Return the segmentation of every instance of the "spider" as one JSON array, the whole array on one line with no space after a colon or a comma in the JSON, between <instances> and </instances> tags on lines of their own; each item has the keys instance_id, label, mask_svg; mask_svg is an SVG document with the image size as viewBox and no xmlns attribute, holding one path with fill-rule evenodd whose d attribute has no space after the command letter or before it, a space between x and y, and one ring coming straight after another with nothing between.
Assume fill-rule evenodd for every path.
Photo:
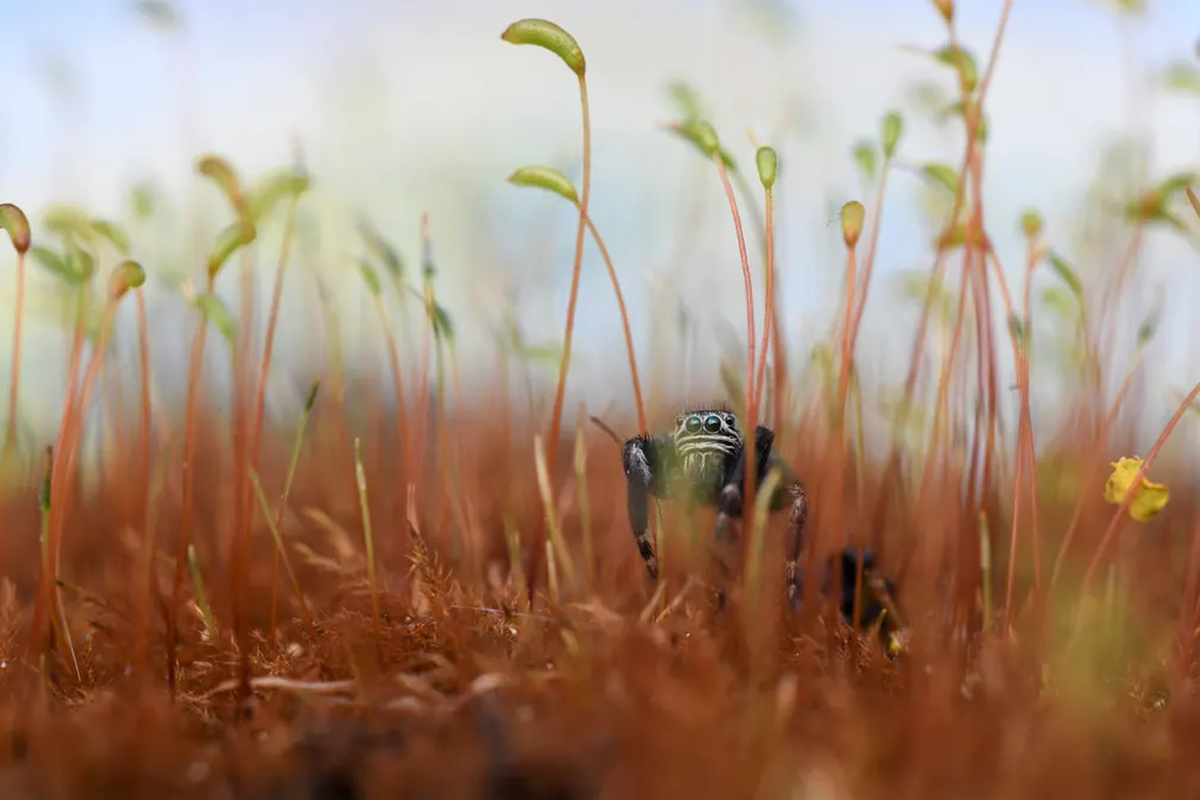
<instances>
[{"instance_id":1,"label":"spider","mask_svg":"<svg viewBox=\"0 0 1200 800\"><path fill-rule=\"evenodd\" d=\"M624 441L623 464L627 480L627 509L635 543L652 579L658 576L657 557L649 533L649 498L669 499L682 498L691 506L717 507L715 537L720 547L728 546L730 519L742 517L743 487L746 467L745 442L735 414L726 407L706 407L687 411L677 416L673 430L656 435L644 433ZM768 503L771 513L790 507L788 531L786 571L788 601L794 608L801 596L801 585L795 564L802 549L809 508L807 492L789 465L773 449L775 432L759 424L755 438L756 486L761 486L772 469L780 469L781 477ZM843 589L839 604L840 613L849 623L852 613L860 553L848 547L840 555ZM861 610L861 622L868 626L886 615L878 598L867 598ZM874 554L867 550L861 554L864 576L874 570ZM832 576L827 572L821 591L828 593ZM894 594L894 584L884 578L883 586ZM723 607L724 596L717 597Z\"/></svg>"}]
</instances>

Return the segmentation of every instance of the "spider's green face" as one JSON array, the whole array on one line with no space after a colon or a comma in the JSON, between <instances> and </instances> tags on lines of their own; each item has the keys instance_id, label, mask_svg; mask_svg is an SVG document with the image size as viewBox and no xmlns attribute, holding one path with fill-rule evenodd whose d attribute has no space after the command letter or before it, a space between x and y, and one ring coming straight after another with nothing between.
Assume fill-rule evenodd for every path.
<instances>
[{"instance_id":1,"label":"spider's green face","mask_svg":"<svg viewBox=\"0 0 1200 800\"><path fill-rule=\"evenodd\" d=\"M684 474L690 481L703 481L714 474L726 457L735 452L741 445L742 439L735 415L729 411L716 409L698 409L677 416L673 434L676 451L682 460Z\"/></svg>"}]
</instances>

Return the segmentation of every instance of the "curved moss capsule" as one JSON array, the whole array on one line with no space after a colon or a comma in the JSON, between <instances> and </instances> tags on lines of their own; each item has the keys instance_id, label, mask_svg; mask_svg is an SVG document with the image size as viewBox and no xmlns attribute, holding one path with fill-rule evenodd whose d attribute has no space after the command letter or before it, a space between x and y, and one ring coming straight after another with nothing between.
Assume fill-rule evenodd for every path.
<instances>
[{"instance_id":1,"label":"curved moss capsule","mask_svg":"<svg viewBox=\"0 0 1200 800\"><path fill-rule=\"evenodd\" d=\"M200 174L213 180L225 195L236 213L240 216L246 215L246 208L244 196L239 179L232 167L224 158L214 155L204 155L197 160L197 170Z\"/></svg>"},{"instance_id":2,"label":"curved moss capsule","mask_svg":"<svg viewBox=\"0 0 1200 800\"><path fill-rule=\"evenodd\" d=\"M507 182L516 186L540 188L555 193L573 203L578 204L578 196L575 188L569 179L561 172L551 167L534 165L519 168L507 177Z\"/></svg>"},{"instance_id":3,"label":"curved moss capsule","mask_svg":"<svg viewBox=\"0 0 1200 800\"><path fill-rule=\"evenodd\" d=\"M109 296L114 300L120 299L128 290L139 288L145 284L146 276L143 267L136 261L127 259L115 266L112 271L109 278Z\"/></svg>"},{"instance_id":4,"label":"curved moss capsule","mask_svg":"<svg viewBox=\"0 0 1200 800\"><path fill-rule=\"evenodd\" d=\"M257 236L257 231L254 225L246 220L240 220L225 227L218 236L217 242L209 258L208 265L208 274L214 278L237 250L253 242Z\"/></svg>"},{"instance_id":5,"label":"curved moss capsule","mask_svg":"<svg viewBox=\"0 0 1200 800\"><path fill-rule=\"evenodd\" d=\"M696 144L710 157L717 153L720 147L718 138L715 130L710 123L704 120L695 120L692 125L692 132L694 133Z\"/></svg>"},{"instance_id":6,"label":"curved moss capsule","mask_svg":"<svg viewBox=\"0 0 1200 800\"><path fill-rule=\"evenodd\" d=\"M762 146L756 152L756 164L761 183L768 190L772 188L777 178L778 170L778 158L774 149L768 146Z\"/></svg>"},{"instance_id":7,"label":"curved moss capsule","mask_svg":"<svg viewBox=\"0 0 1200 800\"><path fill-rule=\"evenodd\" d=\"M853 149L852 156L866 182L873 182L878 174L878 154L873 141L861 141Z\"/></svg>"},{"instance_id":8,"label":"curved moss capsule","mask_svg":"<svg viewBox=\"0 0 1200 800\"><path fill-rule=\"evenodd\" d=\"M707 157L712 158L712 146L715 134L710 125L694 118L675 123L669 123L663 126L667 130L692 144ZM732 170L738 169L736 163L726 150L717 143L716 149L727 169ZM708 139L711 133L712 139Z\"/></svg>"},{"instance_id":9,"label":"curved moss capsule","mask_svg":"<svg viewBox=\"0 0 1200 800\"><path fill-rule=\"evenodd\" d=\"M291 168L285 168L272 173L267 176L250 190L246 203L248 212L252 220L257 224L267 217L281 201L287 198L298 198L310 188L311 182L308 175Z\"/></svg>"},{"instance_id":10,"label":"curved moss capsule","mask_svg":"<svg viewBox=\"0 0 1200 800\"><path fill-rule=\"evenodd\" d=\"M55 203L47 208L42 215L42 226L47 232L67 237L76 237L85 241L90 241L95 238L96 232L92 227L90 217L84 209L76 205L65 203Z\"/></svg>"},{"instance_id":11,"label":"curved moss capsule","mask_svg":"<svg viewBox=\"0 0 1200 800\"><path fill-rule=\"evenodd\" d=\"M401 280L405 273L405 264L401 255L382 235L369 219L362 215L356 225L359 234L363 239L369 253L375 258L381 261L388 272L394 280Z\"/></svg>"},{"instance_id":12,"label":"curved moss capsule","mask_svg":"<svg viewBox=\"0 0 1200 800\"><path fill-rule=\"evenodd\" d=\"M975 59L971 53L960 46L948 44L933 53L934 58L942 63L955 69L959 74L962 87L968 92L973 92L978 83L978 67Z\"/></svg>"},{"instance_id":13,"label":"curved moss capsule","mask_svg":"<svg viewBox=\"0 0 1200 800\"><path fill-rule=\"evenodd\" d=\"M850 201L843 205L841 212L841 217L843 237L847 247L853 249L856 245L861 235L865 220L865 208L860 201Z\"/></svg>"},{"instance_id":14,"label":"curved moss capsule","mask_svg":"<svg viewBox=\"0 0 1200 800\"><path fill-rule=\"evenodd\" d=\"M929 163L921 166L921 174L926 178L941 185L952 194L957 194L959 183L959 176L953 169L947 165L938 163Z\"/></svg>"},{"instance_id":15,"label":"curved moss capsule","mask_svg":"<svg viewBox=\"0 0 1200 800\"><path fill-rule=\"evenodd\" d=\"M583 51L573 36L557 24L544 19L526 18L510 24L500 36L503 40L516 45L537 45L559 56L576 75L583 79L586 69L586 63Z\"/></svg>"},{"instance_id":16,"label":"curved moss capsule","mask_svg":"<svg viewBox=\"0 0 1200 800\"><path fill-rule=\"evenodd\" d=\"M31 242L31 233L27 217L19 207L10 203L2 203L0 207L0 226L9 236L14 248L18 253L23 255L29 250Z\"/></svg>"}]
</instances>

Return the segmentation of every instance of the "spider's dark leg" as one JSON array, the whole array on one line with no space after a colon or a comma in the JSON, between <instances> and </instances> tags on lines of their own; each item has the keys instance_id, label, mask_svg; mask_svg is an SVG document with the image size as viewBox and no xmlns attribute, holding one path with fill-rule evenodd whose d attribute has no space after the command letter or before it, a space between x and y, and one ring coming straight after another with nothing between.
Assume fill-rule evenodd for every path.
<instances>
[{"instance_id":1,"label":"spider's dark leg","mask_svg":"<svg viewBox=\"0 0 1200 800\"><path fill-rule=\"evenodd\" d=\"M717 500L718 511L715 526L715 539L722 547L730 541L729 530L731 519L740 517L742 513L743 486L745 469L744 451L739 451L729 470L723 477L721 488Z\"/></svg>"},{"instance_id":2,"label":"spider's dark leg","mask_svg":"<svg viewBox=\"0 0 1200 800\"><path fill-rule=\"evenodd\" d=\"M635 542L652 578L658 578L657 556L649 532L649 497L660 493L662 478L656 471L665 468L664 444L648 436L640 436L626 441L623 450L623 461L627 482L627 511Z\"/></svg>"},{"instance_id":3,"label":"spider's dark leg","mask_svg":"<svg viewBox=\"0 0 1200 800\"><path fill-rule=\"evenodd\" d=\"M743 517L743 494L746 464L744 447L738 453L724 479L723 486L718 497L718 513L716 523L715 537L718 547L728 551L731 541L728 532L731 519ZM787 465L771 452L775 433L763 426L757 426L755 446L755 458L756 486L761 486L771 468L778 466L784 469L785 482L790 474ZM723 608L724 596L719 594L719 602ZM776 503L772 497L772 506Z\"/></svg>"},{"instance_id":4,"label":"spider's dark leg","mask_svg":"<svg viewBox=\"0 0 1200 800\"><path fill-rule=\"evenodd\" d=\"M797 569L797 562L804 543L808 517L808 496L805 488L788 464L776 453L770 452L764 462L762 472L764 478L773 469L779 469L781 473L781 480L771 501L771 510L776 511L789 507L789 521L787 535L786 566L786 577L788 600L794 608L802 593L802 584Z\"/></svg>"}]
</instances>

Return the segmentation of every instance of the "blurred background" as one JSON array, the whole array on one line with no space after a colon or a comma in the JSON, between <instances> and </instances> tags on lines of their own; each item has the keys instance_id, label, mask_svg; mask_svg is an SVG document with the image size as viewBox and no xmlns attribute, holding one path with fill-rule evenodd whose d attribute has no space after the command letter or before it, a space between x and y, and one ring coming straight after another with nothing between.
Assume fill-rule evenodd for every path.
<instances>
[{"instance_id":1,"label":"blurred background","mask_svg":"<svg viewBox=\"0 0 1200 800\"><path fill-rule=\"evenodd\" d=\"M955 74L919 52L946 44L944 26L929 0L463 0L429 3L370 0L179 0L137 4L124 0L4 0L0 63L7 94L0 111L0 200L19 204L31 218L36 244L41 215L52 203L67 202L127 226L147 272L156 395L176 415L182 403L192 312L180 296L180 280L202 281L204 260L229 212L215 188L194 172L198 154L222 154L248 181L303 154L315 188L303 203L284 302L269 398L273 413L293 414L323 362L317 278L335 298L349 360L388 381L379 327L353 259L363 254L354 221L364 214L418 271L421 215L430 215L439 298L452 318L469 399L485 404L495 390L496 336L509 316L533 351L552 353L562 340L577 213L559 198L505 183L514 167L549 164L580 180L579 92L572 74L547 52L502 43L500 32L518 17L546 16L576 35L587 56L595 157L591 215L607 242L629 304L645 384L659 377L667 397L711 398L719 359L745 340L741 268L728 205L714 167L661 125L680 116L669 87L682 82L695 92L724 142L756 186L748 129L781 154L777 198L781 311L795 373L835 324L845 267L837 209L852 198L873 208L875 193L851 154L859 140L877 139L881 115L900 109L908 121L899 156L909 165L962 160L961 125L935 113L955 101ZM1020 213L1034 207L1046 218L1048 240L1090 281L1115 270L1129 235L1100 199L1122 200L1167 175L1200 168L1200 87L1167 76L1177 62L1200 64L1200 4L1190 0L1016 0L988 101L986 222L1015 293L1024 277ZM897 169L888 184L875 278L859 350L863 380L882 391L902 383L919 301L913 278L929 271L943 194L910 169ZM1150 315L1159 326L1143 395L1152 431L1200 374L1194 303L1200 301L1198 225L1149 234L1122 315L1132 331ZM586 399L594 411L632 408L618 311L603 262L587 240L568 402ZM54 437L66 384L70 320L55 278L31 265L20 408L25 439L43 443ZM1000 16L1002 0L958 0L957 30L983 70ZM14 307L15 256L0 250L0 377L8 382ZM1035 347L1035 416L1050 414L1067 383L1061 364ZM264 232L258 248L260 300L268 299L280 237L276 229ZM118 334L122 364L134 368L133 308L126 307ZM237 268L223 273L217 290L236 309ZM538 381L551 388L558 368L552 357L535 366ZM211 380L222 381L228 354L211 347ZM1011 380L1011 352L1003 339L1004 380ZM1035 329L1048 323L1035 301ZM1039 272L1036 287L1055 282Z\"/></svg>"}]
</instances>

